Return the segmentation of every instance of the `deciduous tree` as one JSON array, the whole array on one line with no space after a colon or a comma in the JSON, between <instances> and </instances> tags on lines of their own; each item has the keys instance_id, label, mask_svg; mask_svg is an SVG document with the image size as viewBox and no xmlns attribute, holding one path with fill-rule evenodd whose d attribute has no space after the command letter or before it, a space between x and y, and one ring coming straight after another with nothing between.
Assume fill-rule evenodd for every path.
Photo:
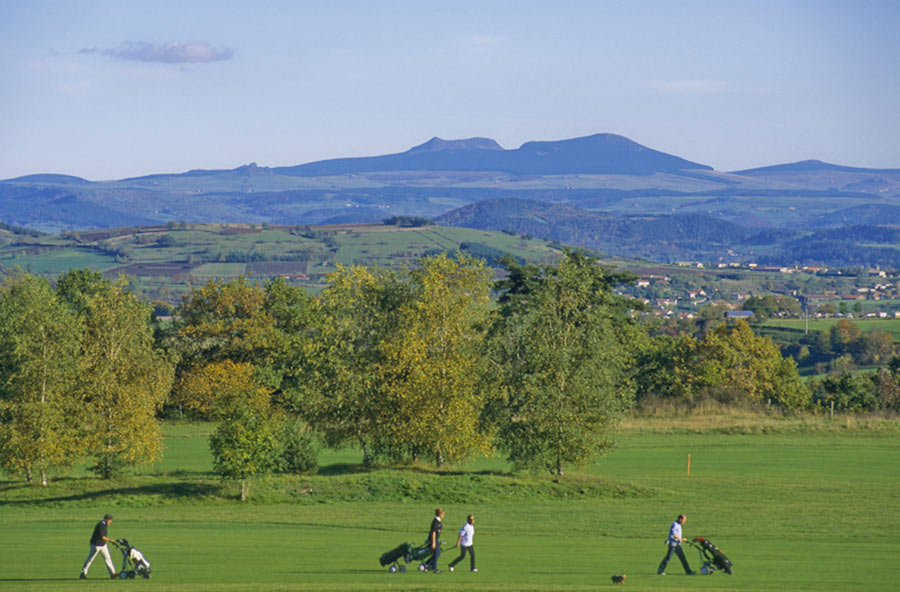
<instances>
[{"instance_id":1,"label":"deciduous tree","mask_svg":"<svg viewBox=\"0 0 900 592\"><path fill-rule=\"evenodd\" d=\"M395 438L410 448L416 456L430 456L438 467L449 461L459 461L478 451L487 451L490 442L480 425L485 393L484 368L484 338L487 327L490 286L489 271L480 260L461 255L454 260L445 255L422 259L422 266L412 274L412 297L402 309L403 326L396 338L383 344L387 357L387 394L399 418Z\"/></svg>"},{"instance_id":2,"label":"deciduous tree","mask_svg":"<svg viewBox=\"0 0 900 592\"><path fill-rule=\"evenodd\" d=\"M77 401L73 390L78 369L78 359L82 328L79 321L67 305L59 299L51 287L45 280L24 273L8 281L0 300L0 417L0 462L7 473L24 474L28 482L36 474L43 485L47 485L50 471L70 466L81 454L81 449L77 444Z\"/></svg>"},{"instance_id":3,"label":"deciduous tree","mask_svg":"<svg viewBox=\"0 0 900 592\"><path fill-rule=\"evenodd\" d=\"M201 417L211 409L211 400L194 401L190 398L201 391L184 390L190 385L196 384L191 375L198 372L203 374L207 365L226 361L253 364L255 379L264 379L271 388L280 387L281 373L272 368L276 359L286 348L285 333L279 330L271 309L267 307L266 292L258 285L249 283L242 277L228 282L212 281L187 295L178 310L175 321L165 340L167 344L178 356L175 387L172 394L172 403L201 411ZM278 309L280 313L286 314L286 310ZM213 397L215 392L206 391Z\"/></svg>"},{"instance_id":4,"label":"deciduous tree","mask_svg":"<svg viewBox=\"0 0 900 592\"><path fill-rule=\"evenodd\" d=\"M123 467L150 463L160 457L162 438L155 414L172 386L172 366L155 347L149 305L141 302L129 291L126 280L121 279L114 283L104 282L93 285L85 297L82 315L85 329L81 352L79 390L84 402L85 449L95 457L93 469L104 478L109 478Z\"/></svg>"},{"instance_id":5,"label":"deciduous tree","mask_svg":"<svg viewBox=\"0 0 900 592\"><path fill-rule=\"evenodd\" d=\"M610 293L611 286L625 278L609 274L592 258L581 252L569 251L557 267L545 267L536 285L534 274L520 274L531 286L515 290L518 296L509 300L492 340L492 354L498 369L500 390L492 405L491 414L498 424L498 444L517 468L544 468L559 478L566 465L582 465L609 446L608 432L631 402L634 389L629 370L632 356L626 344L639 333L623 313L627 305Z\"/></svg>"},{"instance_id":6,"label":"deciduous tree","mask_svg":"<svg viewBox=\"0 0 900 592\"><path fill-rule=\"evenodd\" d=\"M386 397L385 375L387 362L385 346L397 337L402 317L401 308L409 297L409 289L394 272L367 267L341 267L328 278L329 282L315 302L309 337L298 352L302 359L297 365L302 368L302 399L297 406L331 446L339 447L349 442L361 446L365 464L371 464L375 455L389 453L394 447L393 431L398 420L397 409Z\"/></svg>"},{"instance_id":7,"label":"deciduous tree","mask_svg":"<svg viewBox=\"0 0 900 592\"><path fill-rule=\"evenodd\" d=\"M236 365L227 361L219 363L223 373L232 373L232 377L219 383L219 391L214 404L214 415L222 420L210 438L210 449L213 455L213 468L222 478L238 480L241 486L240 500L244 502L247 498L251 479L260 475L270 473L279 466L280 437L283 431L284 416L270 405L270 390L248 378L248 372L252 374L252 367L247 363Z\"/></svg>"}]
</instances>

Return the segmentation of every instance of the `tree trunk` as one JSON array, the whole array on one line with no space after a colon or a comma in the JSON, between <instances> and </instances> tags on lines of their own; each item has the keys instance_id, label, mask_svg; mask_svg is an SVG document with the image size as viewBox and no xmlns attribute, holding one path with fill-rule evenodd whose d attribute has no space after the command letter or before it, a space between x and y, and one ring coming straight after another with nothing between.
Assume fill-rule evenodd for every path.
<instances>
[{"instance_id":1,"label":"tree trunk","mask_svg":"<svg viewBox=\"0 0 900 592\"><path fill-rule=\"evenodd\" d=\"M247 499L249 491L249 480L245 478L241 480L241 486L240 501L244 503Z\"/></svg>"},{"instance_id":2,"label":"tree trunk","mask_svg":"<svg viewBox=\"0 0 900 592\"><path fill-rule=\"evenodd\" d=\"M42 486L46 487L48 484L48 479L47 475L46 470L42 468L40 471L41 483Z\"/></svg>"},{"instance_id":3,"label":"tree trunk","mask_svg":"<svg viewBox=\"0 0 900 592\"><path fill-rule=\"evenodd\" d=\"M373 461L365 441L362 437L359 437L360 444L362 448L364 456L363 461L365 467L372 467Z\"/></svg>"}]
</instances>

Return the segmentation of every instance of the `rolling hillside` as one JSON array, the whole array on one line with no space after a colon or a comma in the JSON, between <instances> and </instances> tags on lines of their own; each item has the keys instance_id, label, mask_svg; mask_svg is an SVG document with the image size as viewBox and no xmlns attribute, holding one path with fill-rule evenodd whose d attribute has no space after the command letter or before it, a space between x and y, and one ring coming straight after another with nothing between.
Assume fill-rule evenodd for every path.
<instances>
[{"instance_id":1,"label":"rolling hillside","mask_svg":"<svg viewBox=\"0 0 900 592\"><path fill-rule=\"evenodd\" d=\"M808 261L840 266L851 260L893 265L891 250L882 245L851 257L834 241L808 248L799 242L828 227L900 224L900 169L863 169L810 161L723 173L702 164L655 150L618 135L599 134L566 140L527 142L515 149L505 149L489 138L450 140L434 138L404 152L378 156L328 160L273 169L253 163L228 170L195 170L108 181L90 181L71 175L35 174L0 182L0 222L49 232L162 224L174 221L194 223L300 225L372 223L397 215L455 220L460 224L476 210L472 223L500 230L520 229L533 236L591 246L608 252L663 261L678 259ZM539 209L543 222L531 219ZM488 201L482 208L465 209Z\"/></svg>"}]
</instances>

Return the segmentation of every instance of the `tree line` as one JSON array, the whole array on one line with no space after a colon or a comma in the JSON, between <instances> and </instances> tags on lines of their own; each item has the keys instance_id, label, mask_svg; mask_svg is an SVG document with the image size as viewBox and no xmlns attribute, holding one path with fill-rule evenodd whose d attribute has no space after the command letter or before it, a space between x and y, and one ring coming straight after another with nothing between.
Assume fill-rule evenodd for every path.
<instances>
[{"instance_id":1,"label":"tree line","mask_svg":"<svg viewBox=\"0 0 900 592\"><path fill-rule=\"evenodd\" d=\"M824 399L801 382L792 358L784 358L771 340L756 335L746 323L710 319L702 332L672 332L642 323L639 303L616 295L612 289L636 278L605 268L585 252L569 250L556 265L536 265L505 258L503 279L495 280L483 261L464 254L428 256L409 272L361 266L339 267L315 296L280 279L257 285L243 278L196 287L181 301L170 324L161 325L122 279L113 282L90 270L70 270L54 285L24 272L8 277L0 297L0 462L6 473L43 481L86 459L100 476L109 478L127 467L155 461L162 450L158 418L175 416L217 422L209 442L216 472L241 482L242 499L253 476L273 472L300 473L316 468L316 445L357 447L368 466L380 460L456 464L494 450L503 453L517 470L545 470L558 477L569 467L583 465L610 447L610 430L636 401L665 397L691 404L707 397L739 405L774 405L791 411L806 409Z\"/></svg>"}]
</instances>

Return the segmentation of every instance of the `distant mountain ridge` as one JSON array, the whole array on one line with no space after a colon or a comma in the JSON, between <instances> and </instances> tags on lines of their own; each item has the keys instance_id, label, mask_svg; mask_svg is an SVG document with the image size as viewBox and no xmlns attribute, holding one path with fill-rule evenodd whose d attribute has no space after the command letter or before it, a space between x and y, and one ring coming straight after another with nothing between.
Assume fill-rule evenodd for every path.
<instances>
[{"instance_id":1,"label":"distant mountain ridge","mask_svg":"<svg viewBox=\"0 0 900 592\"><path fill-rule=\"evenodd\" d=\"M710 167L645 147L622 136L611 134L596 134L591 136L557 141L527 142L516 150L505 150L493 140L482 138L448 141L436 137L403 153L380 156L336 159L321 161L290 167L280 167L272 170L280 174L302 176L321 176L387 171L493 171L524 175L593 174L620 174L647 175L659 172L676 172L686 170L714 170Z\"/></svg>"},{"instance_id":2,"label":"distant mountain ridge","mask_svg":"<svg viewBox=\"0 0 900 592\"><path fill-rule=\"evenodd\" d=\"M852 167L827 163L819 160L806 160L796 162L762 167L737 171L733 171L732 174L741 175L756 175L761 174L806 172L815 171L832 171L854 173L900 173L900 169L880 169Z\"/></svg>"},{"instance_id":3,"label":"distant mountain ridge","mask_svg":"<svg viewBox=\"0 0 900 592\"><path fill-rule=\"evenodd\" d=\"M37 174L0 181L0 223L51 232L166 223L172 221L297 225L346 224L378 221L398 215L438 219L441 223L512 231L618 254L662 261L681 260L790 262L794 261L887 263L900 260L900 251L890 242L897 234L883 227L900 224L900 169L854 168L812 160L730 172L718 172L709 166L649 148L620 135L604 133L562 140L525 142L519 148L506 149L492 139L482 137L448 140L436 136L403 152L377 156L330 159L293 166L271 167L251 163L227 170L193 169L183 173L154 174L120 180L90 181L71 175ZM826 231L856 226L852 234ZM869 242L858 239L867 232L873 236Z\"/></svg>"}]
</instances>

